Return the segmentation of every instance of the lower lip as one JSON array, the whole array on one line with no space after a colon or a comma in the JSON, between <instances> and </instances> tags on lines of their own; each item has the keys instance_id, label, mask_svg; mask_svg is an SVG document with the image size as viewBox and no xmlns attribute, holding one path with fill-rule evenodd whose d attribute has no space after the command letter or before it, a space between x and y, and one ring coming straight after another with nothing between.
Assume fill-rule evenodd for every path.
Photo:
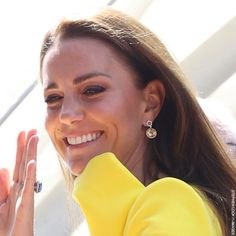
<instances>
[{"instance_id":1,"label":"lower lip","mask_svg":"<svg viewBox=\"0 0 236 236\"><path fill-rule=\"evenodd\" d=\"M89 146L93 144L98 140L100 139L100 137L104 134L101 134L98 138L92 141L89 141L84 143L73 145L69 145L67 146L71 149L75 149L82 148Z\"/></svg>"}]
</instances>

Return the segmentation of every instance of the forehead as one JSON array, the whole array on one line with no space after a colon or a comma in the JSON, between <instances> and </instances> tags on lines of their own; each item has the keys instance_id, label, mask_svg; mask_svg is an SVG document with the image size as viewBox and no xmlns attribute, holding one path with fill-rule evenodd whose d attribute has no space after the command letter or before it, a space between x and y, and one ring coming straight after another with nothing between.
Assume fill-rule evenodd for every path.
<instances>
[{"instance_id":1,"label":"forehead","mask_svg":"<svg viewBox=\"0 0 236 236\"><path fill-rule=\"evenodd\" d=\"M101 40L87 37L80 37L82 38L77 38L60 40L56 40L55 44L49 50L45 56L42 65L42 70L41 72L43 84L45 85L49 79L52 80L65 77L70 78L84 74L94 72L100 72L114 75L116 74L122 76L124 72L136 75L135 71L130 67L122 55L112 48L110 44Z\"/></svg>"},{"instance_id":2,"label":"forehead","mask_svg":"<svg viewBox=\"0 0 236 236\"><path fill-rule=\"evenodd\" d=\"M101 40L96 39L87 37L82 37L80 38L74 38L70 39L56 40L54 44L49 50L46 54L43 62L43 66L48 63L52 61L54 59L59 57L67 59L78 59L82 58L84 59L86 58L91 60L91 59L95 60L98 58L106 58L108 57L113 60L119 60L118 57L119 59L118 52L117 54L113 48L107 43Z\"/></svg>"},{"instance_id":3,"label":"forehead","mask_svg":"<svg viewBox=\"0 0 236 236\"><path fill-rule=\"evenodd\" d=\"M65 71L66 69L71 70L75 65L79 68L84 69L96 66L97 67L104 67L116 63L120 63L124 60L121 60L119 54L106 43L101 40L85 37L69 39L60 40L56 40L55 44L49 49L43 61L42 66L42 74L45 75L45 72L48 73L52 72L61 68L62 71Z\"/></svg>"}]
</instances>

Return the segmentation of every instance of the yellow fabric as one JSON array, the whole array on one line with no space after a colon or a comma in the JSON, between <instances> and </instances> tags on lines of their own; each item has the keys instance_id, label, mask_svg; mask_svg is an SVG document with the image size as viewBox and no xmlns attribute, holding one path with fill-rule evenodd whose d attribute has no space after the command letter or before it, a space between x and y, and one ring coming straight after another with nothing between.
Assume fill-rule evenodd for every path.
<instances>
[{"instance_id":1,"label":"yellow fabric","mask_svg":"<svg viewBox=\"0 0 236 236\"><path fill-rule=\"evenodd\" d=\"M106 153L92 159L87 165L82 174L75 179L74 185L73 196L76 202L78 202L87 220L90 232L92 236L121 236L125 225L128 212L130 208L137 196L142 190L145 187L122 165L120 163L112 153Z\"/></svg>"},{"instance_id":2,"label":"yellow fabric","mask_svg":"<svg viewBox=\"0 0 236 236\"><path fill-rule=\"evenodd\" d=\"M80 206L86 218L90 230L91 236L183 236L218 236L222 235L218 221L205 198L200 195L194 188L182 181L174 178L169 177L158 180L146 187L122 165L112 153L105 153L94 158L90 161L81 175L75 179L73 193L73 197Z\"/></svg>"}]
</instances>

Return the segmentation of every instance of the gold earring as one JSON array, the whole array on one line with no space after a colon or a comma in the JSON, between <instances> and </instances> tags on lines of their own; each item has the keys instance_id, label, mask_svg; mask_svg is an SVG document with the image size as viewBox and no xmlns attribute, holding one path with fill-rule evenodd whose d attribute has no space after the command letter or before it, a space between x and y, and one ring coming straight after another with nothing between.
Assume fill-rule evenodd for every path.
<instances>
[{"instance_id":1,"label":"gold earring","mask_svg":"<svg viewBox=\"0 0 236 236\"><path fill-rule=\"evenodd\" d=\"M152 128L152 121L148 120L146 123L146 124L149 128L146 130L146 136L150 139L154 139L157 135L157 130L154 128Z\"/></svg>"}]
</instances>

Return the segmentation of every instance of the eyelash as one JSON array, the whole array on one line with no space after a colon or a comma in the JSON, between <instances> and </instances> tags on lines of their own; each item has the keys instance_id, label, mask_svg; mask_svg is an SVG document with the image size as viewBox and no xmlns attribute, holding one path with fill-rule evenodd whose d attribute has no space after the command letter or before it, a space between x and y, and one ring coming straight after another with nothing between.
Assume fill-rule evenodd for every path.
<instances>
[{"instance_id":1,"label":"eyelash","mask_svg":"<svg viewBox=\"0 0 236 236\"><path fill-rule=\"evenodd\" d=\"M51 95L49 96L45 99L45 103L50 104L58 101L62 99L64 97L56 95L55 95Z\"/></svg>"},{"instance_id":2,"label":"eyelash","mask_svg":"<svg viewBox=\"0 0 236 236\"><path fill-rule=\"evenodd\" d=\"M97 85L93 86L92 86L85 88L83 92L82 93L82 94L87 96L90 97L103 92L105 91L105 88L101 86Z\"/></svg>"},{"instance_id":3,"label":"eyelash","mask_svg":"<svg viewBox=\"0 0 236 236\"><path fill-rule=\"evenodd\" d=\"M97 85L96 86L92 86L85 88L83 92L81 93L86 96L91 97L97 94L101 93L105 91L105 88L101 86ZM55 103L64 98L61 96L55 95L51 95L49 96L45 99L45 103L50 104Z\"/></svg>"}]
</instances>

